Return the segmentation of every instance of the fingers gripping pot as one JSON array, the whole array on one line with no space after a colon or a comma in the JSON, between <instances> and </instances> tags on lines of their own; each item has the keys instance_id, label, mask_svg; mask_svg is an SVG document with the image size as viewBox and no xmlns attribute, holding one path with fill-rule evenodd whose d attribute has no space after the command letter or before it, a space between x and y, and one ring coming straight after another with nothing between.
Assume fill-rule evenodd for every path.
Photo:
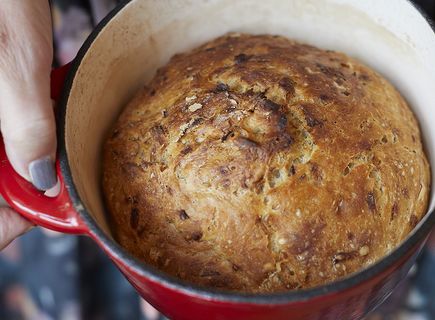
<instances>
[{"instance_id":1,"label":"fingers gripping pot","mask_svg":"<svg viewBox=\"0 0 435 320\"><path fill-rule=\"evenodd\" d=\"M55 198L47 198L15 173L6 158L3 145L0 152L0 191L10 205L27 218L42 226L67 233L86 234L92 237L113 260L141 295L169 317L176 319L203 319L205 315L212 319L336 319L359 319L382 302L409 270L425 241L435 221L433 191L428 213L402 245L385 258L366 269L334 283L310 289L277 294L238 294L196 287L166 275L134 259L113 240L106 221L100 185L101 148L106 134L123 107L143 84L151 79L157 68L165 64L174 53L185 51L230 31L238 31L259 34L278 34L323 48L341 51L359 59L384 75L394 84L408 101L420 123L430 163L434 166L435 129L429 125L435 120L432 104L435 100L435 34L426 20L407 0L396 1L393 8L385 2L340 0L304 1L229 1L225 0L203 1L163 1L134 0L125 1L101 23L86 42L72 65L63 87L59 92L58 113L58 132L59 148L57 168L62 192ZM53 84L59 89L65 69L53 75Z\"/></svg>"}]
</instances>

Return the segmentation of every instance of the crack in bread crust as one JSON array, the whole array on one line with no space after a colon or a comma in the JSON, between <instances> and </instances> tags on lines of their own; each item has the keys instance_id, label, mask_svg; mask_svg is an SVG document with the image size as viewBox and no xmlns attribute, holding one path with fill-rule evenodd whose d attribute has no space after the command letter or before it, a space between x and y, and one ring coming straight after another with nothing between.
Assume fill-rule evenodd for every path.
<instances>
[{"instance_id":1,"label":"crack in bread crust","mask_svg":"<svg viewBox=\"0 0 435 320\"><path fill-rule=\"evenodd\" d=\"M429 167L422 147L417 121L399 93L380 75L344 54L323 50L276 36L228 34L189 52L176 55L135 98L122 113L105 145L104 154L103 187L115 238L136 257L168 273L201 285L246 292L275 292L312 287L335 280L375 262L396 247L424 215L428 201Z\"/></svg>"}]
</instances>

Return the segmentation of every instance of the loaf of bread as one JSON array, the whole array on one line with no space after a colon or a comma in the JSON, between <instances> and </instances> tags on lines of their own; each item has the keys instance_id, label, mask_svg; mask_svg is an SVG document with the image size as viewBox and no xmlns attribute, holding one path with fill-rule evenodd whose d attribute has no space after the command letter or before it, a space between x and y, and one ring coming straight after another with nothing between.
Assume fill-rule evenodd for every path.
<instances>
[{"instance_id":1,"label":"loaf of bread","mask_svg":"<svg viewBox=\"0 0 435 320\"><path fill-rule=\"evenodd\" d=\"M278 36L237 34L228 34L185 54L177 54L134 99L120 116L105 145L104 154L103 187L115 239L131 254L165 272L198 285L243 292L278 292L321 285L362 269L382 258L399 245L425 214L430 183L429 166L423 150L418 123L404 100L391 84L376 72L342 53L323 50Z\"/></svg>"}]
</instances>

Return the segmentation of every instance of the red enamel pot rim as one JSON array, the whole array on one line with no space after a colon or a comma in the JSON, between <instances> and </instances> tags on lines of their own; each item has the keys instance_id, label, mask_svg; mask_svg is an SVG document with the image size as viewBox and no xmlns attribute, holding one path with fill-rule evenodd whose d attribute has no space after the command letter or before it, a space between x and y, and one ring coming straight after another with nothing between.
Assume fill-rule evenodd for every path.
<instances>
[{"instance_id":1,"label":"red enamel pot rim","mask_svg":"<svg viewBox=\"0 0 435 320\"><path fill-rule=\"evenodd\" d=\"M93 42L113 17L133 0L124 0L97 26L81 48L71 67L64 83L58 106L57 122L58 138L58 145L60 168L66 188L74 208L88 229L86 231L100 242L108 250L109 254L115 256L124 263L127 268L131 269L137 274L177 291L193 296L198 296L211 300L258 304L286 304L290 302L303 301L346 290L359 285L388 269L398 264L402 258L427 237L435 223L435 214L434 210L428 213L402 244L382 260L359 272L332 283L310 289L306 289L275 294L245 294L208 289L190 284L171 276L167 275L152 267L140 262L129 254L115 242L106 235L93 218L87 211L82 202L74 184L68 160L68 156L65 143L65 124L67 103L74 79L84 57ZM424 17L435 33L435 27L429 19L418 7L414 6Z\"/></svg>"}]
</instances>

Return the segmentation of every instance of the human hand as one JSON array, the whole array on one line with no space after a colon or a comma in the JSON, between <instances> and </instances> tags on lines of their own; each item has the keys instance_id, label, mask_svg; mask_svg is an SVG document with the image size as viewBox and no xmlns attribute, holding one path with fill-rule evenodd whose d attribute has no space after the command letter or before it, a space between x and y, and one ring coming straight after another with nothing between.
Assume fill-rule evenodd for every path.
<instances>
[{"instance_id":1,"label":"human hand","mask_svg":"<svg viewBox=\"0 0 435 320\"><path fill-rule=\"evenodd\" d=\"M56 146L55 123L50 92L50 74L53 57L51 19L49 4L47 0L18 1L14 0L1 0L0 5L0 111L1 131L9 160L14 168L21 176L30 181L40 190L47 190L53 187L57 181L54 165ZM0 249L4 248L11 241L16 237L31 228L31 224L9 208L1 207L0 212Z\"/></svg>"}]
</instances>

